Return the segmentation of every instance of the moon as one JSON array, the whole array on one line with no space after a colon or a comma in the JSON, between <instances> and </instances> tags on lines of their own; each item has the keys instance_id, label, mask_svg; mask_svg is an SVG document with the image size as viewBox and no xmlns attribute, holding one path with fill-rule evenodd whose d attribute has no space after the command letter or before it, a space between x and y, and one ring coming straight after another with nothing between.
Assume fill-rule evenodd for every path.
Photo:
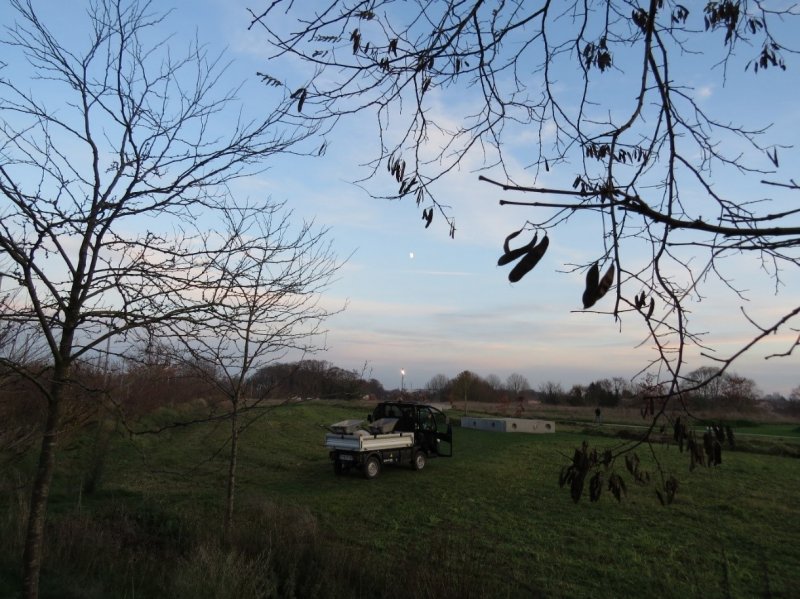
<instances>
[{"instance_id":1,"label":"moon","mask_svg":"<svg viewBox=\"0 0 800 599\"><path fill-rule=\"evenodd\" d=\"M413 251L412 251L410 252L409 253L409 257L410 259L414 259L415 255Z\"/></svg>"}]
</instances>

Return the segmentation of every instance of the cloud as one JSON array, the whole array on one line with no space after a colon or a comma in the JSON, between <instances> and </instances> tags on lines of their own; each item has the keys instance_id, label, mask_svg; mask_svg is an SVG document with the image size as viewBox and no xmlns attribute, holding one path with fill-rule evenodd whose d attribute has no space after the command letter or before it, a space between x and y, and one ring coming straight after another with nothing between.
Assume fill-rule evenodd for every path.
<instances>
[{"instance_id":1,"label":"cloud","mask_svg":"<svg viewBox=\"0 0 800 599\"><path fill-rule=\"evenodd\" d=\"M706 99L711 97L714 91L714 87L711 83L697 87L696 89L697 97L702 99Z\"/></svg>"}]
</instances>

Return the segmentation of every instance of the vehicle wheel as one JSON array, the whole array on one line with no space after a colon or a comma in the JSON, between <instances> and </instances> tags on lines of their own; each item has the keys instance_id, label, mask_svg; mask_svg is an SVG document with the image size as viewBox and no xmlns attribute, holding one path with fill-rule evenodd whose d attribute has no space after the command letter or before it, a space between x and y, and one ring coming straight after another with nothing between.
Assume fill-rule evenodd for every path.
<instances>
[{"instance_id":1,"label":"vehicle wheel","mask_svg":"<svg viewBox=\"0 0 800 599\"><path fill-rule=\"evenodd\" d=\"M363 468L364 476L368 479L373 479L377 477L380 473L381 469L381 464L379 459L375 456L371 456L366 462Z\"/></svg>"},{"instance_id":2,"label":"vehicle wheel","mask_svg":"<svg viewBox=\"0 0 800 599\"><path fill-rule=\"evenodd\" d=\"M412 461L412 465L415 470L421 470L425 467L427 460L426 454L422 451L417 451L414 455Z\"/></svg>"}]
</instances>

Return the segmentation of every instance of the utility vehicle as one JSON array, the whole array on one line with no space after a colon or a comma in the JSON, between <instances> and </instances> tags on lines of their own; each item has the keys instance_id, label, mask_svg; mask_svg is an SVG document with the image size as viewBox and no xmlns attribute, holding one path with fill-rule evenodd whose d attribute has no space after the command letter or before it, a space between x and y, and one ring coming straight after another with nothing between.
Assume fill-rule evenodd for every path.
<instances>
[{"instance_id":1,"label":"utility vehicle","mask_svg":"<svg viewBox=\"0 0 800 599\"><path fill-rule=\"evenodd\" d=\"M331 425L325 439L325 446L330 450L329 455L333 463L334 471L338 476L351 469L359 469L367 479L377 478L384 464L406 464L417 470L423 470L429 458L439 456L452 457L452 426L444 413L432 406L401 402L381 402L367 418L369 426L362 428L363 420L347 420Z\"/></svg>"}]
</instances>

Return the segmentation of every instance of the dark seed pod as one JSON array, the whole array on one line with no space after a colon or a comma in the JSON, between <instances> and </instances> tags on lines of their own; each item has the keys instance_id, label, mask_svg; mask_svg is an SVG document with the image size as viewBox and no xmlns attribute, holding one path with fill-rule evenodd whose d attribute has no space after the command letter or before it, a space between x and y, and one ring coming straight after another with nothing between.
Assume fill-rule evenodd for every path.
<instances>
[{"instance_id":1,"label":"dark seed pod","mask_svg":"<svg viewBox=\"0 0 800 599\"><path fill-rule=\"evenodd\" d=\"M587 296L592 298L596 292L599 282L599 267L596 261L589 269L587 272L585 281L584 302L585 305Z\"/></svg>"},{"instance_id":2,"label":"dark seed pod","mask_svg":"<svg viewBox=\"0 0 800 599\"><path fill-rule=\"evenodd\" d=\"M613 282L614 278L614 264L612 263L611 265L603 276L598 285L597 292L597 299L601 298L606 294Z\"/></svg>"},{"instance_id":3,"label":"dark seed pod","mask_svg":"<svg viewBox=\"0 0 800 599\"><path fill-rule=\"evenodd\" d=\"M596 264L592 266L587 274L586 283L586 288L583 295L583 301L584 309L587 309L596 303L601 298L605 295L613 282L614 276L614 264L612 264L600 280L595 283L599 272Z\"/></svg>"},{"instance_id":4,"label":"dark seed pod","mask_svg":"<svg viewBox=\"0 0 800 599\"><path fill-rule=\"evenodd\" d=\"M498 266L502 266L518 259L534 249L539 235L535 233L533 239L527 244L513 250L509 250L508 242L519 234L521 230L508 236L504 245L505 254L498 259Z\"/></svg>"},{"instance_id":5,"label":"dark seed pod","mask_svg":"<svg viewBox=\"0 0 800 599\"><path fill-rule=\"evenodd\" d=\"M513 283L517 282L535 266L545 253L549 245L549 239L546 235L540 243L528 251L514 267L511 271L508 276L509 281Z\"/></svg>"},{"instance_id":6,"label":"dark seed pod","mask_svg":"<svg viewBox=\"0 0 800 599\"><path fill-rule=\"evenodd\" d=\"M649 320L651 317L654 311L655 304L654 302L654 298L651 298L649 307L648 312L645 319Z\"/></svg>"},{"instance_id":7,"label":"dark seed pod","mask_svg":"<svg viewBox=\"0 0 800 599\"><path fill-rule=\"evenodd\" d=\"M604 480L601 472L597 472L590 480L590 501L594 502L598 501L602 493Z\"/></svg>"}]
</instances>

